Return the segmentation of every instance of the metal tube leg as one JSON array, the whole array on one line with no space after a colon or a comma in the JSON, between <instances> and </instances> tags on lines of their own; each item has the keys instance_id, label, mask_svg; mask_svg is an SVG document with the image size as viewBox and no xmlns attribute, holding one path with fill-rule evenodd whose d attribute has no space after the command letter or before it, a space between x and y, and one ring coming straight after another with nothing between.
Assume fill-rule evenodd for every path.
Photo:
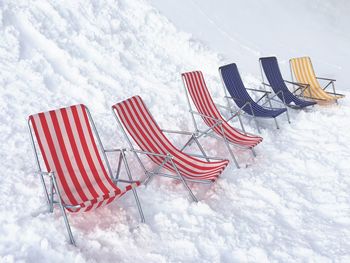
<instances>
[{"instance_id":1,"label":"metal tube leg","mask_svg":"<svg viewBox=\"0 0 350 263\"><path fill-rule=\"evenodd\" d=\"M254 157L258 156L257 155L254 149L252 148L251 147L251 151Z\"/></svg>"},{"instance_id":2,"label":"metal tube leg","mask_svg":"<svg viewBox=\"0 0 350 263\"><path fill-rule=\"evenodd\" d=\"M236 159L230 147L224 132L222 125L220 125L221 130L224 140L226 146L232 159L234 162L238 170L239 168L240 170L240 167L237 160Z\"/></svg>"},{"instance_id":3,"label":"metal tube leg","mask_svg":"<svg viewBox=\"0 0 350 263\"><path fill-rule=\"evenodd\" d=\"M191 145L192 143L192 141L194 137L192 135L191 137L180 150L183 151L186 147Z\"/></svg>"},{"instance_id":4,"label":"metal tube leg","mask_svg":"<svg viewBox=\"0 0 350 263\"><path fill-rule=\"evenodd\" d=\"M259 134L261 134L261 132L257 121L255 116L253 116L254 121L257 128Z\"/></svg>"},{"instance_id":5,"label":"metal tube leg","mask_svg":"<svg viewBox=\"0 0 350 263\"><path fill-rule=\"evenodd\" d=\"M279 129L279 126L277 121L275 117L274 116L275 125L276 123L276 128Z\"/></svg>"},{"instance_id":6,"label":"metal tube leg","mask_svg":"<svg viewBox=\"0 0 350 263\"><path fill-rule=\"evenodd\" d=\"M66 228L70 239L70 243L74 245L74 246L76 245L71 229L67 216L65 209L62 203L62 202L55 177L54 178L54 173L51 173L51 175L53 182L54 187L56 192L58 196L58 202L63 216Z\"/></svg>"},{"instance_id":7,"label":"metal tube leg","mask_svg":"<svg viewBox=\"0 0 350 263\"><path fill-rule=\"evenodd\" d=\"M332 83L333 93L337 93L335 91L335 86L333 80ZM335 102L336 100L336 104L338 104L338 100L336 98Z\"/></svg>"},{"instance_id":8,"label":"metal tube leg","mask_svg":"<svg viewBox=\"0 0 350 263\"><path fill-rule=\"evenodd\" d=\"M291 122L290 120L288 107L285 101L285 98L283 92L280 94L282 94L283 102L286 107L286 114L289 125Z\"/></svg>"},{"instance_id":9,"label":"metal tube leg","mask_svg":"<svg viewBox=\"0 0 350 263\"><path fill-rule=\"evenodd\" d=\"M121 152L119 155L118 165L117 168L116 177L115 175L115 179L116 181L119 177L120 172L121 168L122 159L123 157Z\"/></svg>"},{"instance_id":10,"label":"metal tube leg","mask_svg":"<svg viewBox=\"0 0 350 263\"><path fill-rule=\"evenodd\" d=\"M53 211L54 195L54 185L52 175L50 178L50 199L49 210L51 214Z\"/></svg>"},{"instance_id":11,"label":"metal tube leg","mask_svg":"<svg viewBox=\"0 0 350 263\"><path fill-rule=\"evenodd\" d=\"M289 115L289 112L287 108L285 109L287 109L286 112L287 119L289 124L291 123Z\"/></svg>"},{"instance_id":12,"label":"metal tube leg","mask_svg":"<svg viewBox=\"0 0 350 263\"><path fill-rule=\"evenodd\" d=\"M195 142L200 150L202 154L205 158L207 161L208 162L210 162L210 160L207 156L203 148L197 139L197 137L196 139L193 135L193 138Z\"/></svg>"},{"instance_id":13,"label":"metal tube leg","mask_svg":"<svg viewBox=\"0 0 350 263\"><path fill-rule=\"evenodd\" d=\"M242 120L240 114L237 114L237 116L238 118L243 132L246 133L245 128L244 128Z\"/></svg>"},{"instance_id":14,"label":"metal tube leg","mask_svg":"<svg viewBox=\"0 0 350 263\"><path fill-rule=\"evenodd\" d=\"M141 222L144 223L145 221L144 215L142 210L141 206L137 193L136 189L133 187L132 186L132 191L134 195L138 209L141 218ZM133 181L131 174L126 158L124 151L121 151L122 155L122 156L127 173L128 177L130 181Z\"/></svg>"},{"instance_id":15,"label":"metal tube leg","mask_svg":"<svg viewBox=\"0 0 350 263\"><path fill-rule=\"evenodd\" d=\"M194 202L198 202L197 198L195 196L191 190L182 176L178 170L175 164L171 158L170 160L171 162L173 167L174 167L176 173L177 173L186 189L187 189L191 197Z\"/></svg>"},{"instance_id":16,"label":"metal tube leg","mask_svg":"<svg viewBox=\"0 0 350 263\"><path fill-rule=\"evenodd\" d=\"M257 122L253 109L252 105L249 103L249 104L253 117L255 123L259 134L261 133L260 129Z\"/></svg>"}]
</instances>

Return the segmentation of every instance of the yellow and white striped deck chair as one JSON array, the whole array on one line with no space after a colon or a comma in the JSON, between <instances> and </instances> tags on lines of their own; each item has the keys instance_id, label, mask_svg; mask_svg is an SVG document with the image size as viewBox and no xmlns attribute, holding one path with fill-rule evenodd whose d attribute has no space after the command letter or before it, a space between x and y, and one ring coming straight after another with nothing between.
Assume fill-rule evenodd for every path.
<instances>
[{"instance_id":1,"label":"yellow and white striped deck chair","mask_svg":"<svg viewBox=\"0 0 350 263\"><path fill-rule=\"evenodd\" d=\"M324 78L316 77L311 61L310 57L300 57L298 58L294 58L290 59L290 67L293 72L297 82L302 84L306 84L307 86L303 92L303 96L309 98L322 101L329 101L327 102L336 101L340 98L344 98L344 95L336 93L334 84L335 80L333 79ZM323 80L328 81L328 84L324 87L321 86L318 80ZM333 92L327 92L326 89L332 85Z\"/></svg>"}]
</instances>

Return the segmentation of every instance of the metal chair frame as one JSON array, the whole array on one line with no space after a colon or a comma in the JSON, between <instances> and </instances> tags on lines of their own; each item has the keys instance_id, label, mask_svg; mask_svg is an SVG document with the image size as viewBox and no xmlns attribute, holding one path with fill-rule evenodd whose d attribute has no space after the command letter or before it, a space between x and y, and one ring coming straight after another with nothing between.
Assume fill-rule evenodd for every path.
<instances>
[{"instance_id":1,"label":"metal chair frame","mask_svg":"<svg viewBox=\"0 0 350 263\"><path fill-rule=\"evenodd\" d=\"M135 182L132 177L127 160L125 155L126 149L105 149L100 138L93 120L89 110L86 106L84 106L88 114L88 118L93 130L94 137L97 139L97 144L100 152L101 152L110 177L116 186L118 182L123 183L131 183L133 193L142 222L142 223L146 222L144 216L137 192L133 184ZM61 195L57 183L55 172L51 171L43 171L41 167L37 147L36 147L34 138L30 118L27 122L33 150L37 167L38 170L33 173L40 175L40 179L43 189L49 208L49 212L53 213L55 203L59 205L64 221L68 233L69 239L71 244L76 245L72 232L65 208L72 209L77 209L81 208L80 205L75 206L67 205L62 202ZM117 171L114 177L109 161L106 154L112 152L120 152L118 163ZM128 176L129 180L119 179L119 176L122 162L123 162ZM46 180L45 182L45 177L48 177L49 184L48 186Z\"/></svg>"}]
</instances>

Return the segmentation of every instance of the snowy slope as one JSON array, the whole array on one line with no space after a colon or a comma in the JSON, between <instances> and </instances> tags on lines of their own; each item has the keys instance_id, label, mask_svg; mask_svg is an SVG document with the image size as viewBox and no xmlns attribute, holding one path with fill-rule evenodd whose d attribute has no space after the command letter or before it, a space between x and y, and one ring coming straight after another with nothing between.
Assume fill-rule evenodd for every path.
<instances>
[{"instance_id":1,"label":"snowy slope","mask_svg":"<svg viewBox=\"0 0 350 263\"><path fill-rule=\"evenodd\" d=\"M259 74L258 57L274 55L278 57L281 63L285 78L290 78L288 63L289 58L308 55L315 61L315 68L318 74L338 79L340 88L350 90L347 85L350 51L348 47L350 35L349 22L350 2L346 0L329 1L325 0L299 0L295 1L279 0L251 0L247 1L233 0L222 0L218 1L204 0L174 1L170 0L149 0L180 29L193 33L195 37L199 38L215 50L223 55L224 62L236 62L243 71Z\"/></svg>"},{"instance_id":2,"label":"snowy slope","mask_svg":"<svg viewBox=\"0 0 350 263\"><path fill-rule=\"evenodd\" d=\"M205 46L198 35L181 32L147 1L141 0L107 1L100 3L93 1L42 1L29 2L23 1L0 1L0 100L1 165L0 190L0 262L251 262L350 262L350 256L350 178L349 152L347 144L350 139L349 104L348 99L341 100L340 104L325 107L317 106L307 112L291 111L291 126L282 117L280 130L275 130L271 122L262 122L264 142L257 148L258 157L252 161L245 153L240 154L240 164L248 162L250 167L238 170L231 165L213 187L191 185L201 201L197 204L191 203L182 185L166 179L156 179L146 188L141 186L139 193L147 223L140 225L136 207L130 194L110 205L87 214L69 215L78 246L74 247L68 244L64 225L58 209L53 215L47 212L39 179L31 173L36 169L27 132L26 119L29 114L77 103L85 103L90 109L104 144L111 147L125 147L110 110L111 104L135 94L141 95L162 128L192 130L179 72L200 68L204 72L211 92L217 100L222 100L223 93L216 69L228 59L217 54L224 52L214 46L212 50ZM212 155L226 155L223 145L214 141L205 141L205 145ZM258 71L247 67L244 80L255 86L259 81ZM134 177L142 177L140 170L133 162ZM244 52L246 43L238 39L237 48ZM248 119L244 122L251 132L257 132ZM344 34L333 40L342 45L343 38L350 39ZM182 143L187 138L171 137L175 143ZM341 58L332 63L346 68ZM255 49L262 53L264 48L257 43ZM289 52L285 50L282 57L287 60ZM332 70L336 77L340 71ZM247 59L255 62L253 55Z\"/></svg>"}]
</instances>

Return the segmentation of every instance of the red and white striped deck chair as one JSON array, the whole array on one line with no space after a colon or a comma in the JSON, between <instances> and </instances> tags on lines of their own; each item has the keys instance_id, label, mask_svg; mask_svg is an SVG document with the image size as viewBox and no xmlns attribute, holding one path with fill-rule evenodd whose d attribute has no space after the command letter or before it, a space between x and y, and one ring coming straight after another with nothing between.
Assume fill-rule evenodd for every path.
<instances>
[{"instance_id":1,"label":"red and white striped deck chair","mask_svg":"<svg viewBox=\"0 0 350 263\"><path fill-rule=\"evenodd\" d=\"M202 136L209 136L224 140L228 150L238 169L239 167L238 163L229 145L237 146L243 148L251 149L255 157L255 154L253 148L262 141L261 137L245 132L243 125L240 119L240 110L233 114L231 109L221 106L229 110L233 115L229 119L225 120L222 116L212 98L205 83L203 75L201 71L194 71L181 74L183 81L190 111L196 132L200 134L197 139ZM237 116L239 118L243 131L233 128L228 122ZM203 131L199 129L194 115L201 116L204 122L209 128ZM189 99L188 92L195 106L198 111L193 110Z\"/></svg>"},{"instance_id":2,"label":"red and white striped deck chair","mask_svg":"<svg viewBox=\"0 0 350 263\"><path fill-rule=\"evenodd\" d=\"M135 187L141 184L139 181L133 181L130 172L125 156L124 150L105 150L103 147L88 109L83 105L75 105L68 107L36 114L30 116L28 122L32 143L41 180L51 212L53 212L54 204L58 204L61 209L67 229L71 243L75 244L65 210L73 213L82 211L86 212L110 203L115 199L120 197L129 190L133 191L142 221L144 222L144 218ZM119 153L118 172L114 179L106 154L113 151ZM129 179L125 180L119 179L120 164L123 160ZM40 151L46 170L41 169L37 145L39 146ZM126 187L122 189L117 186L117 182L127 183ZM33 135L33 130L36 140L36 144ZM102 162L101 153L104 160Z\"/></svg>"},{"instance_id":3,"label":"red and white striped deck chair","mask_svg":"<svg viewBox=\"0 0 350 263\"><path fill-rule=\"evenodd\" d=\"M212 157L188 154L176 148L167 138L163 132L177 132L173 131L162 130L154 120L140 96L135 96L116 104L112 108L118 123L124 133L129 145L147 176L146 183L156 175L160 175L174 179L181 180L187 190L194 201L198 201L188 186L187 181L203 183L213 183L223 171L228 164L228 160L223 160L218 158ZM146 154L158 167L149 172L137 154ZM135 149L127 134L131 136L133 140L138 146L140 150ZM204 161L197 159L201 157L216 160L211 162ZM173 174L161 173L162 168ZM179 133L193 136L193 133L181 132Z\"/></svg>"}]
</instances>

